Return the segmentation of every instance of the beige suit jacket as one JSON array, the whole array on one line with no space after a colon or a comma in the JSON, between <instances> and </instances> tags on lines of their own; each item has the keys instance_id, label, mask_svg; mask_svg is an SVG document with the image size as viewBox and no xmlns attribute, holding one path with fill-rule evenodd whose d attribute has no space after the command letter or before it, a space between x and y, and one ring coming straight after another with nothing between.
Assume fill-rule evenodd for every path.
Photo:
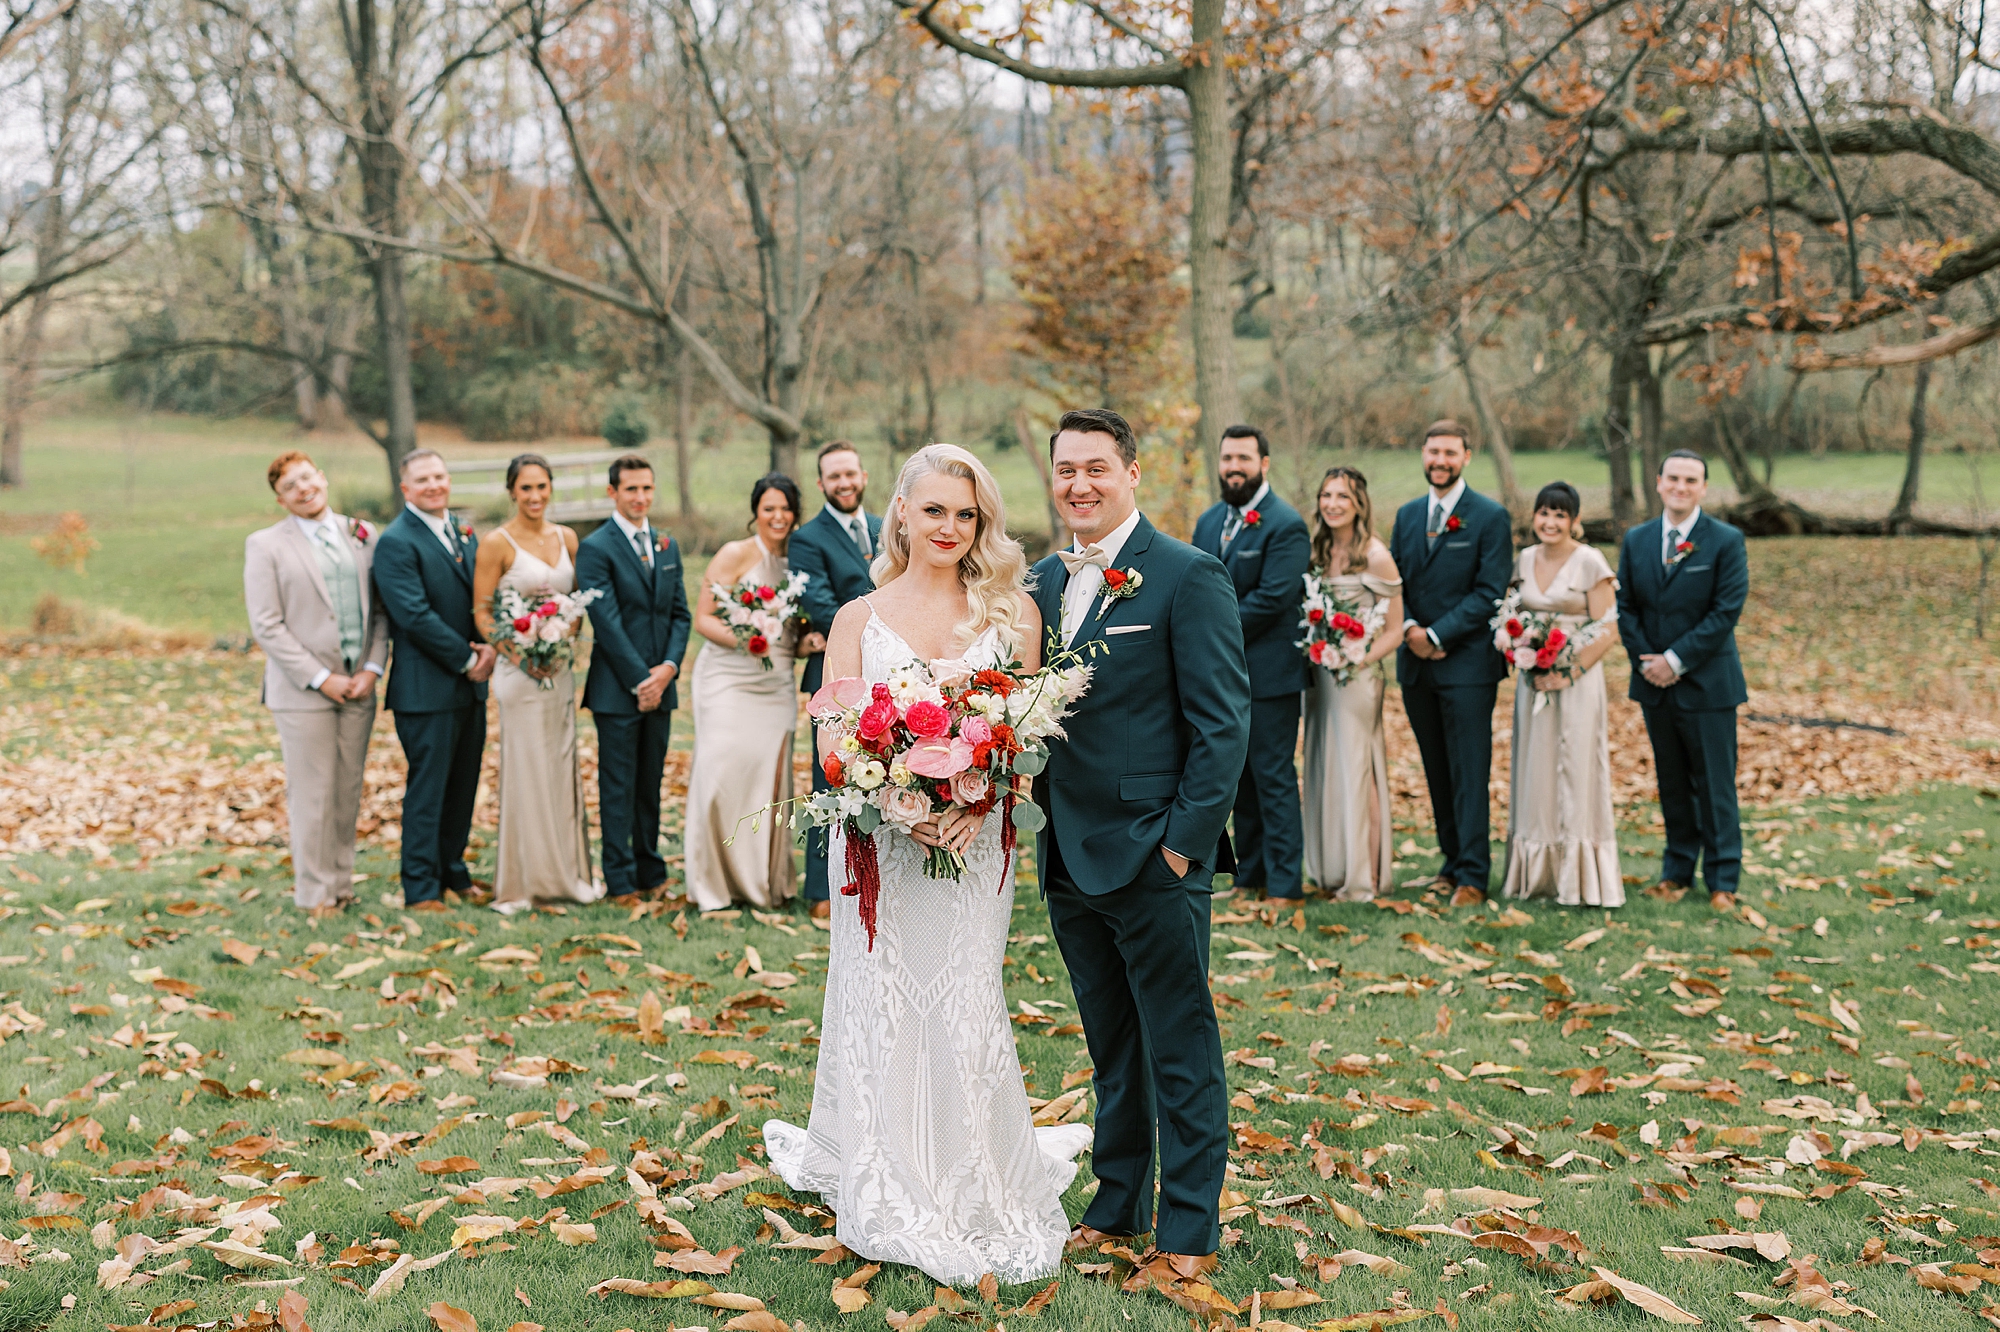
<instances>
[{"instance_id":1,"label":"beige suit jacket","mask_svg":"<svg viewBox=\"0 0 2000 1332\"><path fill-rule=\"evenodd\" d=\"M310 540L289 514L277 523L247 537L245 555L245 597L253 635L267 659L261 700L273 711L329 710L335 705L310 684L320 669L343 672L338 617ZM351 542L363 598L362 647L356 670L366 661L388 665L389 631L371 576L373 551L380 532L369 522L366 541ZM335 515L341 529L352 531L352 520Z\"/></svg>"}]
</instances>

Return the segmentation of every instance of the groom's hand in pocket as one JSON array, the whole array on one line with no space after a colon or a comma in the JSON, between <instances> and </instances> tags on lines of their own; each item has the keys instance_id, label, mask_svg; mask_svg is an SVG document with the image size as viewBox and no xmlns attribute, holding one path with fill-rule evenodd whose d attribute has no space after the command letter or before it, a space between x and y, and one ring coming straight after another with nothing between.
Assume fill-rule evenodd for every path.
<instances>
[{"instance_id":1,"label":"groom's hand in pocket","mask_svg":"<svg viewBox=\"0 0 2000 1332\"><path fill-rule=\"evenodd\" d=\"M1160 852L1170 869L1179 877L1185 877L1190 867L1189 859L1161 846Z\"/></svg>"}]
</instances>

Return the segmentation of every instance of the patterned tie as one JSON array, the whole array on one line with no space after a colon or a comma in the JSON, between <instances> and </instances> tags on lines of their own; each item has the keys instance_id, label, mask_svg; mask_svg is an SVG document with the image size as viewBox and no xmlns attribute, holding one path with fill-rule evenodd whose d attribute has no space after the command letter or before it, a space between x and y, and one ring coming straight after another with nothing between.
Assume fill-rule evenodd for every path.
<instances>
[{"instance_id":1,"label":"patterned tie","mask_svg":"<svg viewBox=\"0 0 2000 1332\"><path fill-rule=\"evenodd\" d=\"M1441 500L1434 499L1431 506L1431 516L1427 535L1429 544L1433 548L1442 533L1445 523L1445 515L1444 506Z\"/></svg>"},{"instance_id":2,"label":"patterned tie","mask_svg":"<svg viewBox=\"0 0 2000 1332\"><path fill-rule=\"evenodd\" d=\"M1675 552L1680 540L1680 532L1678 528L1671 528L1667 531L1663 556L1663 564L1672 565Z\"/></svg>"},{"instance_id":3,"label":"patterned tie","mask_svg":"<svg viewBox=\"0 0 2000 1332\"><path fill-rule=\"evenodd\" d=\"M872 560L873 552L865 517L857 512L849 517L847 524L851 535L865 562Z\"/></svg>"},{"instance_id":4,"label":"patterned tie","mask_svg":"<svg viewBox=\"0 0 2000 1332\"><path fill-rule=\"evenodd\" d=\"M649 569L653 566L652 545L648 539L649 533L647 528L641 528L633 533L632 539L640 559Z\"/></svg>"},{"instance_id":5,"label":"patterned tie","mask_svg":"<svg viewBox=\"0 0 2000 1332\"><path fill-rule=\"evenodd\" d=\"M1240 508L1232 507L1226 520L1220 543L1222 551L1226 551L1235 538L1240 532L1242 525L1242 512Z\"/></svg>"}]
</instances>

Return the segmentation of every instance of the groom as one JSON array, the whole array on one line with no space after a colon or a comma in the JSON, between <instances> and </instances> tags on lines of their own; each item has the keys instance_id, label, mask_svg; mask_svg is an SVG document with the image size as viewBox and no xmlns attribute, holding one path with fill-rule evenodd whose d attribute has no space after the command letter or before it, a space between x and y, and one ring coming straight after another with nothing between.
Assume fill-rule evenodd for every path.
<instances>
[{"instance_id":1,"label":"groom","mask_svg":"<svg viewBox=\"0 0 2000 1332\"><path fill-rule=\"evenodd\" d=\"M1208 988L1211 875L1248 749L1251 699L1235 590L1219 560L1158 532L1136 509L1137 449L1131 426L1113 410L1064 412L1050 443L1054 497L1075 538L1073 548L1047 557L1033 570L1032 589L1054 657L1066 647L1094 665L1093 683L1066 723L1069 739L1053 741L1040 799L1049 816L1037 845L1042 887L1085 1031L1098 1103L1092 1164L1100 1186L1071 1240L1078 1247L1155 1232L1154 1252L1136 1281L1198 1278L1216 1266L1219 1202L1229 1147L1227 1090L1217 1018ZM1156 1225L1154 1175L1156 1135L1160 1182Z\"/></svg>"},{"instance_id":2,"label":"groom","mask_svg":"<svg viewBox=\"0 0 2000 1332\"><path fill-rule=\"evenodd\" d=\"M1715 910L1733 910L1741 869L1741 835L1736 788L1737 708L1747 701L1746 684L1733 634L1748 592L1747 552L1742 531L1701 512L1707 486L1706 460L1693 451L1677 450L1662 460L1656 482L1664 514L1629 530L1622 545L1617 597L1620 637L1634 664L1627 695L1639 704L1653 749L1667 843L1659 888L1670 897L1692 883L1700 861Z\"/></svg>"}]
</instances>

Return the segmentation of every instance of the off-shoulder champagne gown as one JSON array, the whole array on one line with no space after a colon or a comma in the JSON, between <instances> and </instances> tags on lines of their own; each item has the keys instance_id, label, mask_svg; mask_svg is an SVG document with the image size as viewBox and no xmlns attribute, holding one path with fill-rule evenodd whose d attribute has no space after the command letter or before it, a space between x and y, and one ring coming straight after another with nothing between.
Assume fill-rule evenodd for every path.
<instances>
[{"instance_id":1,"label":"off-shoulder champagne gown","mask_svg":"<svg viewBox=\"0 0 2000 1332\"><path fill-rule=\"evenodd\" d=\"M1533 708L1536 693L1525 674L1516 674L1507 868L1502 893L1511 898L1553 897L1560 905L1615 908L1626 901L1616 842L1608 754L1608 694L1601 660L1566 689L1549 693L1541 710ZM1544 588L1538 581L1538 546L1521 551L1517 567L1523 610L1555 614L1564 631L1573 634L1589 622L1588 590L1615 576L1601 552L1581 544Z\"/></svg>"},{"instance_id":2,"label":"off-shoulder champagne gown","mask_svg":"<svg viewBox=\"0 0 2000 1332\"><path fill-rule=\"evenodd\" d=\"M723 909L740 902L767 909L791 899L795 885L792 838L787 823L789 813L758 812L793 795L792 748L798 713L793 631L789 630L770 643L770 670L738 647L726 647L704 640L691 674L694 744L685 809L684 857L688 892L702 911ZM743 578L782 587L789 576L787 560L753 535L763 553Z\"/></svg>"},{"instance_id":3,"label":"off-shoulder champagne gown","mask_svg":"<svg viewBox=\"0 0 2000 1332\"><path fill-rule=\"evenodd\" d=\"M1342 901L1368 901L1391 884L1393 849L1383 716L1386 676L1382 663L1360 670L1346 686L1335 685L1330 672L1314 665L1305 702L1303 817L1305 877ZM1365 572L1326 578L1323 585L1341 599L1358 603L1361 614L1401 593L1401 580L1383 580Z\"/></svg>"}]
</instances>

